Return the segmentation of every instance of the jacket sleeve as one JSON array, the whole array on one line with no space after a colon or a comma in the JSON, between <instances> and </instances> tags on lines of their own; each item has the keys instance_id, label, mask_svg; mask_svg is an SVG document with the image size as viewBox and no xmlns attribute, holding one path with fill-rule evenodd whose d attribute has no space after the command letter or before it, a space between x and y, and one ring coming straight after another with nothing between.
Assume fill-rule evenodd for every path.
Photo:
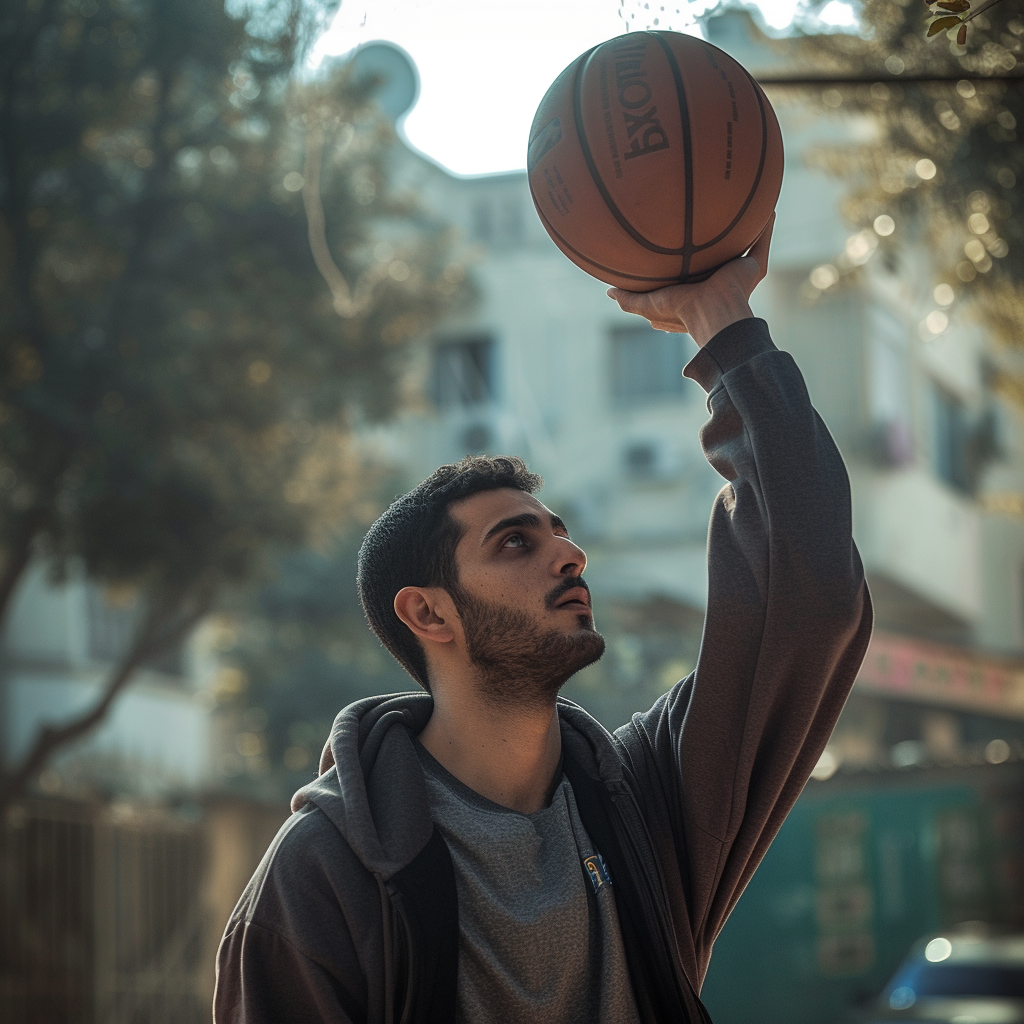
<instances>
[{"instance_id":1,"label":"jacket sleeve","mask_svg":"<svg viewBox=\"0 0 1024 1024\"><path fill-rule=\"evenodd\" d=\"M313 804L286 820L242 895L228 923L218 951L213 1013L214 1024L363 1024L371 1013L376 986L368 986L367 977L381 977L383 949L379 923L381 911L375 883L362 884L358 862L333 825Z\"/></svg>"},{"instance_id":2,"label":"jacket sleeve","mask_svg":"<svg viewBox=\"0 0 1024 1024\"><path fill-rule=\"evenodd\" d=\"M233 921L222 941L218 956L214 1009L214 1024L353 1024L364 1017L353 1005L352 1000L327 968L304 954L279 934L252 922Z\"/></svg>"},{"instance_id":3,"label":"jacket sleeve","mask_svg":"<svg viewBox=\"0 0 1024 1024\"><path fill-rule=\"evenodd\" d=\"M860 560L852 539L849 484L840 453L811 404L800 372L789 355L776 349L763 320L747 319L722 330L698 353L683 372L706 388L711 417L700 433L707 460L727 482L714 501L708 540L708 603L698 664L694 672L616 733L663 870L684 967L698 991L717 935L809 777L839 716L864 654L871 630L871 609Z\"/></svg>"}]
</instances>

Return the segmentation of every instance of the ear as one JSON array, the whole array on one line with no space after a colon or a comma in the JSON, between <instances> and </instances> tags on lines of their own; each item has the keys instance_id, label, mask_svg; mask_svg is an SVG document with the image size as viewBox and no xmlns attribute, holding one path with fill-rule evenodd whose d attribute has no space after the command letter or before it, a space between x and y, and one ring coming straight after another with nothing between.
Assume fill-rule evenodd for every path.
<instances>
[{"instance_id":1,"label":"ear","mask_svg":"<svg viewBox=\"0 0 1024 1024\"><path fill-rule=\"evenodd\" d=\"M450 602L445 591L439 588L428 588L406 587L399 591L394 600L394 610L398 617L414 634L419 640L443 643L451 641L455 635L451 622L453 611L446 607Z\"/></svg>"}]
</instances>

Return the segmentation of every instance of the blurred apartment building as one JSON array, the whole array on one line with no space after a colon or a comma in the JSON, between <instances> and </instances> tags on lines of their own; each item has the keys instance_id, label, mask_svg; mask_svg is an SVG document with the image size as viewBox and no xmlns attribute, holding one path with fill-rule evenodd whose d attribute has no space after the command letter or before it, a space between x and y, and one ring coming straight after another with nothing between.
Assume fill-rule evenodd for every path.
<instances>
[{"instance_id":1,"label":"blurred apartment building","mask_svg":"<svg viewBox=\"0 0 1024 1024\"><path fill-rule=\"evenodd\" d=\"M871 129L869 120L829 115L820 102L776 89L771 95L783 128L787 161L768 277L754 294L753 307L802 368L813 400L846 457L853 491L856 540L866 567L876 610L876 633L849 704L812 781L719 942L705 994L715 1019L730 1024L756 1019L801 1024L837 1019L852 993L879 986L918 935L968 919L1024 926L1024 421L988 384L999 351L943 280L911 224L895 224L902 244L895 262L884 259L875 230L852 231L839 214L844 186L807 167L803 157L814 144L846 142ZM694 348L689 338L656 332L612 303L603 286L576 268L550 242L532 208L525 172L458 178L406 147L398 180L460 229L480 300L473 310L443 326L423 347L416 370L425 406L368 439L415 480L469 452L519 453L547 480L541 498L560 513L586 550L599 625L610 643L604 659L571 682L565 690L614 728L695 665L706 590L706 529L711 503L722 482L704 460L696 435L707 416L702 390L679 375ZM733 12L706 22L706 36L756 72L785 74L785 46L768 46L746 13ZM355 57L387 80L381 102L398 121L415 99L415 76L399 50L371 43Z\"/></svg>"}]
</instances>

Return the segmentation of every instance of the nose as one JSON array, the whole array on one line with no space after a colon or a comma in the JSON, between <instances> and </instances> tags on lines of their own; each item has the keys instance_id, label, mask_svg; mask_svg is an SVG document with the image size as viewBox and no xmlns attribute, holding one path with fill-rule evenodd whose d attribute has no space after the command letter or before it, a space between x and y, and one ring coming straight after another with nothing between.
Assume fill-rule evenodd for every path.
<instances>
[{"instance_id":1,"label":"nose","mask_svg":"<svg viewBox=\"0 0 1024 1024\"><path fill-rule=\"evenodd\" d=\"M554 566L555 575L562 577L567 576L578 577L584 573L587 562L586 554L580 547L566 537L557 538L558 544Z\"/></svg>"}]
</instances>

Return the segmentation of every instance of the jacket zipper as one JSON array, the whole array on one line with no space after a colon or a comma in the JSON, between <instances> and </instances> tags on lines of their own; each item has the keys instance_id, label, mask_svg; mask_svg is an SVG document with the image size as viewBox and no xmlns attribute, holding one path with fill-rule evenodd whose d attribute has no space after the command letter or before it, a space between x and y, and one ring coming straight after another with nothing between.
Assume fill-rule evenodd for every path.
<instances>
[{"instance_id":1,"label":"jacket zipper","mask_svg":"<svg viewBox=\"0 0 1024 1024\"><path fill-rule=\"evenodd\" d=\"M389 1024L409 1024L414 1001L416 976L415 967L415 953L411 933L405 913L401 894L388 888L390 907L394 917L391 935L391 963L396 966L400 961L400 946L404 945L407 976L404 990L403 1003L400 1016L396 1018L395 996L398 990L398 977L392 979L389 1000L391 1008ZM393 967L392 974L397 974L397 970Z\"/></svg>"}]
</instances>

